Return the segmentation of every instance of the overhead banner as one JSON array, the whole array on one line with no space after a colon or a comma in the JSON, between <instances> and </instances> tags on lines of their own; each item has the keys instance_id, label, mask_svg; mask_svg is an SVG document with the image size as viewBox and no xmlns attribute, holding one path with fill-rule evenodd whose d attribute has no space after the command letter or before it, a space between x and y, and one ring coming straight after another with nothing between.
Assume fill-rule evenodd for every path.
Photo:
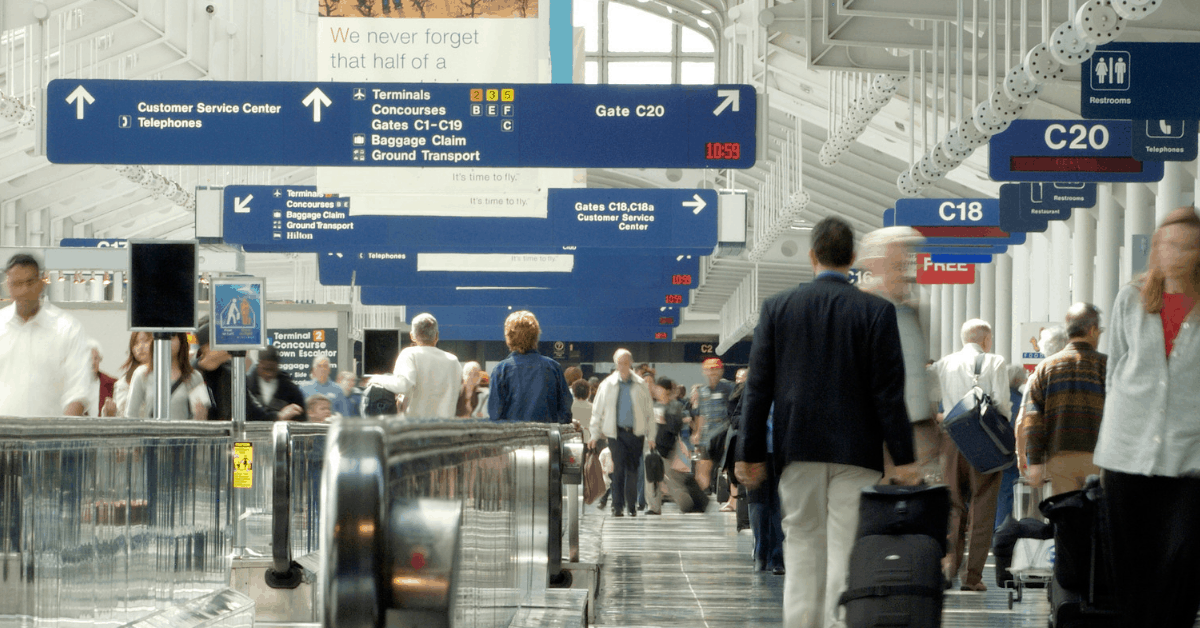
<instances>
[{"instance_id":1,"label":"overhead banner","mask_svg":"<svg viewBox=\"0 0 1200 628\"><path fill-rule=\"evenodd\" d=\"M435 83L549 83L552 47L557 56L571 56L571 28L551 30L549 1L523 0L309 0L318 6L318 75L319 81ZM391 171L384 176L354 168L318 168L318 180L322 187L335 188L355 197L361 208L384 208L398 204L437 207L448 215L480 215L481 201L505 216L538 216L545 211L545 189L552 187L577 187L585 184L584 174L568 170L471 167L469 163L463 168Z\"/></svg>"}]
</instances>

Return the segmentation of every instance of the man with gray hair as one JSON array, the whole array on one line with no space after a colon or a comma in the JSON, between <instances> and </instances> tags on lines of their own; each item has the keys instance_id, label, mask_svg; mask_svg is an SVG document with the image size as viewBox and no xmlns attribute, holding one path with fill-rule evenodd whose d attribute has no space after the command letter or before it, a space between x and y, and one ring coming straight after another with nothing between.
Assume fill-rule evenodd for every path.
<instances>
[{"instance_id":1,"label":"man with gray hair","mask_svg":"<svg viewBox=\"0 0 1200 628\"><path fill-rule=\"evenodd\" d=\"M315 395L322 395L331 401L332 411L344 416L348 416L352 414L349 402L341 387L330 378L332 369L331 360L327 354L321 352L313 358L311 374L313 379L299 386L306 400Z\"/></svg>"},{"instance_id":2,"label":"man with gray hair","mask_svg":"<svg viewBox=\"0 0 1200 628\"><path fill-rule=\"evenodd\" d=\"M947 445L948 452L943 458L943 475L951 491L951 511L948 553L943 563L947 587L958 573L963 560L965 545L969 543L967 568L962 580L962 591L985 592L987 588L982 581L983 569L991 547L996 509L1002 473L983 474L976 470L955 446ZM990 396L1000 414L1011 421L1012 403L1009 393L1009 374L1004 358L991 353L993 339L991 325L979 318L964 322L961 332L963 349L944 357L932 366L940 379L943 407L947 410L954 407L975 385L976 378L980 388ZM979 375L975 375L977 361L981 355Z\"/></svg>"},{"instance_id":3,"label":"man with gray hair","mask_svg":"<svg viewBox=\"0 0 1200 628\"><path fill-rule=\"evenodd\" d=\"M653 419L653 409L648 384L632 370L633 358L629 350L620 347L614 354L615 369L598 387L592 409L589 446L594 448L599 439L607 439L612 454L614 468L612 486L613 516L623 517L627 508L629 516L636 516L638 467L642 457L645 436Z\"/></svg>"},{"instance_id":4,"label":"man with gray hair","mask_svg":"<svg viewBox=\"0 0 1200 628\"><path fill-rule=\"evenodd\" d=\"M859 265L867 274L858 286L863 290L886 299L895 306L905 370L905 403L909 420L912 424L914 450L917 462L904 468L897 468L884 448L885 481L905 473L915 473L932 482L940 482L941 470L940 454L942 437L941 430L935 419L938 400L930 398L926 366L928 362L928 342L921 327L911 289L915 281L915 248L924 242L923 237L912 227L898 226L875 230L865 236L860 245Z\"/></svg>"},{"instance_id":5,"label":"man with gray hair","mask_svg":"<svg viewBox=\"0 0 1200 628\"><path fill-rule=\"evenodd\" d=\"M436 347L439 337L437 320L431 314L421 313L412 319L410 333L412 344L399 353L392 376L373 379L404 398L399 408L400 412L415 418L454 418L461 390L462 372L457 357Z\"/></svg>"},{"instance_id":6,"label":"man with gray hair","mask_svg":"<svg viewBox=\"0 0 1200 628\"><path fill-rule=\"evenodd\" d=\"M1031 486L1041 487L1049 474L1053 495L1081 488L1088 475L1099 474L1099 469L1093 462L1093 454L1098 436L1105 403L1107 356L1096 350L1101 333L1099 309L1094 305L1080 302L1071 306L1066 315L1068 347L1045 359L1036 369L1029 385L1022 428L1029 465L1027 474Z\"/></svg>"}]
</instances>

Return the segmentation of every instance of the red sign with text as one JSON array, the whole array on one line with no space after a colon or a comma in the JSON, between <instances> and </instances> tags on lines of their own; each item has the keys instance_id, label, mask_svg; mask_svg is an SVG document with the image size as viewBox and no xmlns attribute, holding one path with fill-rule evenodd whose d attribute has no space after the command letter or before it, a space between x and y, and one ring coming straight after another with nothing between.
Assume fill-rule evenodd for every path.
<instances>
[{"instance_id":1,"label":"red sign with text","mask_svg":"<svg viewBox=\"0 0 1200 628\"><path fill-rule=\"evenodd\" d=\"M950 284L974 284L976 279L976 271L975 264L963 263L936 264L932 262L930 253L922 253L917 255L916 279L918 284L927 285Z\"/></svg>"}]
</instances>

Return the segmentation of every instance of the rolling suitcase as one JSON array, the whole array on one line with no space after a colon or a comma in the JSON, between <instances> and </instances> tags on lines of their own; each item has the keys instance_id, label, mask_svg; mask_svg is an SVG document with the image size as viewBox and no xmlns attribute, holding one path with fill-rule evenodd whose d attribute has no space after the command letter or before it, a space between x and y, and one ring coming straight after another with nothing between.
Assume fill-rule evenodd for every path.
<instances>
[{"instance_id":1,"label":"rolling suitcase","mask_svg":"<svg viewBox=\"0 0 1200 628\"><path fill-rule=\"evenodd\" d=\"M926 535L938 541L944 554L947 545L949 512L951 505L949 489L943 485L924 485L915 487L878 485L864 488L861 493L859 508L859 522L857 534L859 538L876 535Z\"/></svg>"},{"instance_id":2,"label":"rolling suitcase","mask_svg":"<svg viewBox=\"0 0 1200 628\"><path fill-rule=\"evenodd\" d=\"M706 511L709 503L709 496L699 485L692 473L678 474L682 476L678 482L674 481L668 476L667 481L668 490L671 494L672 499L679 507L683 513L702 513Z\"/></svg>"},{"instance_id":3,"label":"rolling suitcase","mask_svg":"<svg viewBox=\"0 0 1200 628\"><path fill-rule=\"evenodd\" d=\"M998 412L989 395L977 386L985 354L980 354L976 359L974 367L974 386L947 414L942 424L943 428L969 463L980 473L988 474L1001 471L1015 464L1015 433L1008 420Z\"/></svg>"},{"instance_id":4,"label":"rolling suitcase","mask_svg":"<svg viewBox=\"0 0 1200 628\"><path fill-rule=\"evenodd\" d=\"M1040 508L1053 525L1056 550L1050 587L1050 625L1054 628L1078 628L1087 627L1104 628L1120 624L1114 598L1102 507L1103 491L1096 476L1091 476L1084 489L1054 496L1042 502Z\"/></svg>"},{"instance_id":5,"label":"rolling suitcase","mask_svg":"<svg viewBox=\"0 0 1200 628\"><path fill-rule=\"evenodd\" d=\"M839 604L845 607L844 620L847 628L937 628L941 623L943 601L942 546L934 538L924 535L872 535L857 539L851 554L846 592L839 597Z\"/></svg>"}]
</instances>

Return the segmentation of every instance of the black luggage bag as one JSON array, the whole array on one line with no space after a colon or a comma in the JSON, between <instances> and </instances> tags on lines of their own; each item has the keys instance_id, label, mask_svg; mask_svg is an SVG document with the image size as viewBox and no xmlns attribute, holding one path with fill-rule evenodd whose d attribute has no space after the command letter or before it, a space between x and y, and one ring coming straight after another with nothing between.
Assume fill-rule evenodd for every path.
<instances>
[{"instance_id":1,"label":"black luggage bag","mask_svg":"<svg viewBox=\"0 0 1200 628\"><path fill-rule=\"evenodd\" d=\"M858 538L879 535L924 535L936 539L945 554L947 544L950 503L950 493L945 485L900 486L878 485L862 489L859 510Z\"/></svg>"},{"instance_id":2,"label":"black luggage bag","mask_svg":"<svg viewBox=\"0 0 1200 628\"><path fill-rule=\"evenodd\" d=\"M851 553L847 590L838 600L845 608L844 620L848 628L935 628L940 627L943 603L942 545L931 536L919 535L874 535L858 538Z\"/></svg>"},{"instance_id":3,"label":"black luggage bag","mask_svg":"<svg viewBox=\"0 0 1200 628\"><path fill-rule=\"evenodd\" d=\"M668 482L668 487L672 494L672 498L683 513L702 513L706 511L710 498L700 486L692 473L682 474L681 486L671 486L675 483Z\"/></svg>"},{"instance_id":4,"label":"black luggage bag","mask_svg":"<svg viewBox=\"0 0 1200 628\"><path fill-rule=\"evenodd\" d=\"M1097 476L1090 476L1083 490L1063 493L1044 500L1038 507L1053 525L1056 551L1053 578L1050 585L1051 627L1058 628L1094 627L1101 628L1119 625L1119 614L1116 603L1111 568L1111 556L1106 542L1107 532L1103 514L1103 492Z\"/></svg>"}]
</instances>

